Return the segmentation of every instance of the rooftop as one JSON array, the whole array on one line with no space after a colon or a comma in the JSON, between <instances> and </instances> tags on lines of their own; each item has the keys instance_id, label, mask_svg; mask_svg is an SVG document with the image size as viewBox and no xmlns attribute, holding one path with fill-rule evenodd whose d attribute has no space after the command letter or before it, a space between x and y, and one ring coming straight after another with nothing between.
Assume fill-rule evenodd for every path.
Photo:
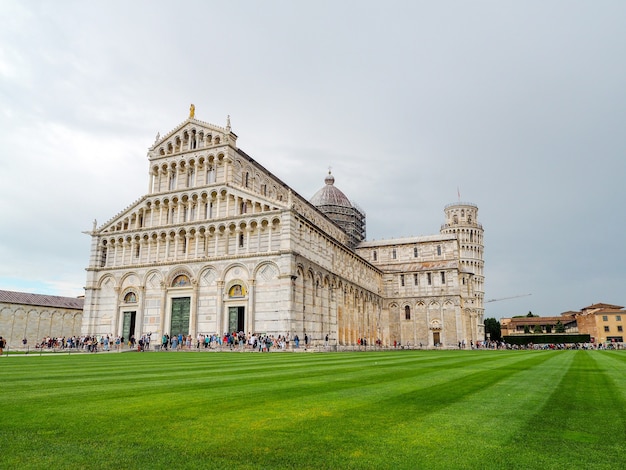
<instances>
[{"instance_id":1,"label":"rooftop","mask_svg":"<svg viewBox=\"0 0 626 470\"><path fill-rule=\"evenodd\" d=\"M0 302L5 303L28 305L32 305L48 307L83 310L84 298L80 297L67 297L47 295L36 294L20 292L0 290Z\"/></svg>"}]
</instances>

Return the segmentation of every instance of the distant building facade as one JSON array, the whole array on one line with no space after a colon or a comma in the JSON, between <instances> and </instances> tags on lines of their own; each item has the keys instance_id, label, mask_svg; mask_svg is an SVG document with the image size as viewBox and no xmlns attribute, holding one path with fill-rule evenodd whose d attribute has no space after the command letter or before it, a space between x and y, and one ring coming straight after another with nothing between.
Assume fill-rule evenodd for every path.
<instances>
[{"instance_id":1,"label":"distant building facade","mask_svg":"<svg viewBox=\"0 0 626 470\"><path fill-rule=\"evenodd\" d=\"M557 325L562 325L562 333L577 333L590 335L591 341L595 343L624 343L624 329L626 325L626 310L621 306L602 303L598 303L583 308L579 311L569 311L553 317L528 317L524 316L509 318L502 318L500 322L503 336L539 333L559 333Z\"/></svg>"},{"instance_id":2,"label":"distant building facade","mask_svg":"<svg viewBox=\"0 0 626 470\"><path fill-rule=\"evenodd\" d=\"M626 310L621 306L602 303L597 303L584 308L576 314L579 332L590 334L594 341L601 343L624 343L624 327L626 327Z\"/></svg>"},{"instance_id":3,"label":"distant building facade","mask_svg":"<svg viewBox=\"0 0 626 470\"><path fill-rule=\"evenodd\" d=\"M82 328L83 334L137 336L147 333L177 335L222 334L233 330L310 338L312 346L323 344L327 335L332 347L351 348L365 341L369 345L453 346L484 340L483 313L484 282L483 265L483 230L477 219L478 207L469 203L452 204L445 207L446 221L438 235L377 241L365 241L365 213L353 204L334 184L334 178L329 172L324 185L309 202L241 150L228 120L225 128L195 119L195 112L165 136L158 136L148 153L149 167L149 192L101 226L93 225Z\"/></svg>"},{"instance_id":4,"label":"distant building facade","mask_svg":"<svg viewBox=\"0 0 626 470\"><path fill-rule=\"evenodd\" d=\"M7 340L8 349L19 349L25 347L34 347L46 337L59 338L75 336L80 334L83 314L83 298L76 298L35 294L20 292L0 290L0 336Z\"/></svg>"},{"instance_id":5,"label":"distant building facade","mask_svg":"<svg viewBox=\"0 0 626 470\"><path fill-rule=\"evenodd\" d=\"M529 317L525 316L510 318L503 318L500 320L502 336L539 333L543 334L564 333L572 334L579 333L579 331L575 315L569 312L559 316L543 317L537 316ZM562 327L562 331L559 331L559 322Z\"/></svg>"}]
</instances>

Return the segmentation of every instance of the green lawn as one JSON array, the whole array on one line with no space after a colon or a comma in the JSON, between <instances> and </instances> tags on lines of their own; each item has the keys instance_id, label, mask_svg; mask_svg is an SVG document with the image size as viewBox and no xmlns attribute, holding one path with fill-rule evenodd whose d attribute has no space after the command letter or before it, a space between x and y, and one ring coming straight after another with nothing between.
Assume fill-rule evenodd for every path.
<instances>
[{"instance_id":1,"label":"green lawn","mask_svg":"<svg viewBox=\"0 0 626 470\"><path fill-rule=\"evenodd\" d=\"M307 468L402 469L425 468L524 468L557 469L572 468L611 469L623 467L626 457L626 351L402 351L357 353L139 353L0 357L0 468Z\"/></svg>"}]
</instances>

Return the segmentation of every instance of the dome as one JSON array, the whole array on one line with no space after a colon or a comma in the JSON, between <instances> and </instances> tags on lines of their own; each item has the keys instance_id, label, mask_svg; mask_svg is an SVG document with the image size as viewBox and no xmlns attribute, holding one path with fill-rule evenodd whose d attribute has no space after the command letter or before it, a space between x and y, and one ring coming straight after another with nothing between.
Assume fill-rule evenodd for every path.
<instances>
[{"instance_id":1,"label":"dome","mask_svg":"<svg viewBox=\"0 0 626 470\"><path fill-rule=\"evenodd\" d=\"M347 207L349 208L353 207L349 200L342 191L335 187L334 184L335 179L330 172L325 179L325 186L323 187L310 199L310 203L317 207L330 205Z\"/></svg>"}]
</instances>

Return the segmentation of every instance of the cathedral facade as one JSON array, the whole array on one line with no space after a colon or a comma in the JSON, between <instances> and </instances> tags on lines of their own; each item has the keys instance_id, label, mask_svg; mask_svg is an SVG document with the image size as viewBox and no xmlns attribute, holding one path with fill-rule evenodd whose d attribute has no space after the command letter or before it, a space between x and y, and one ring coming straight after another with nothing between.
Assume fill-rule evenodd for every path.
<instances>
[{"instance_id":1,"label":"cathedral facade","mask_svg":"<svg viewBox=\"0 0 626 470\"><path fill-rule=\"evenodd\" d=\"M149 192L100 227L94 223L86 285L82 329L82 334L134 336L145 334L193 335L239 332L308 337L314 347L328 341L332 348L349 349L366 340L369 344L450 347L483 340L483 228L477 221L477 206L465 202L445 207L446 221L437 235L377 241L365 241L365 215L334 184L334 178L329 173L321 190L308 201L240 149L229 122L223 128L196 119L193 107L188 118L165 136L159 136L149 150Z\"/></svg>"}]
</instances>

